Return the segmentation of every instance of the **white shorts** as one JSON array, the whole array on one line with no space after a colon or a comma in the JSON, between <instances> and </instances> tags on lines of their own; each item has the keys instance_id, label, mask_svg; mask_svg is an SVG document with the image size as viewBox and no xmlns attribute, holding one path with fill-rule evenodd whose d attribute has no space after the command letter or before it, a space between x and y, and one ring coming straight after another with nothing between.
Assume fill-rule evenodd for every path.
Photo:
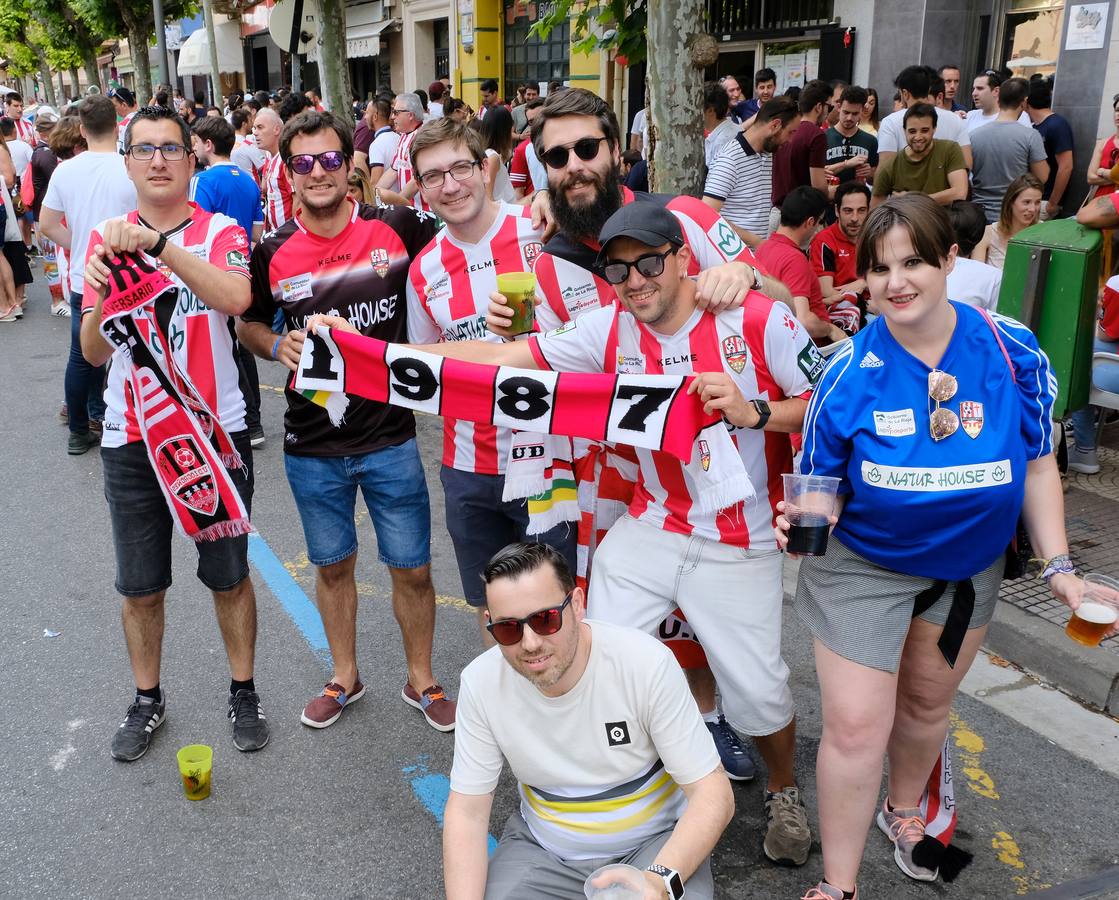
<instances>
[{"instance_id":1,"label":"white shorts","mask_svg":"<svg viewBox=\"0 0 1119 900\"><path fill-rule=\"evenodd\" d=\"M671 533L626 516L613 525L594 555L589 588L589 616L653 633L667 614L679 605L703 647L721 693L723 713L734 729L749 736L768 736L787 726L794 715L788 668L781 655L782 611L782 554L777 550L749 550L700 537Z\"/></svg>"}]
</instances>

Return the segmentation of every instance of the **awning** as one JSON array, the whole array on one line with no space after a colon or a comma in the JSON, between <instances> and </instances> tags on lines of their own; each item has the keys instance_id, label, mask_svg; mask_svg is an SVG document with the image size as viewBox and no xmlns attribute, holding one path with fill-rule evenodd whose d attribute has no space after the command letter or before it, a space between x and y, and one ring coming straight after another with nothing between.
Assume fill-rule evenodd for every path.
<instances>
[{"instance_id":1,"label":"awning","mask_svg":"<svg viewBox=\"0 0 1119 900\"><path fill-rule=\"evenodd\" d=\"M176 69L179 75L190 75L207 76L211 74L211 63L208 37L205 28L200 28L189 35L182 44ZM233 22L215 23L215 34L217 41L219 71L223 73L237 73L243 71L244 63L239 23Z\"/></svg>"},{"instance_id":2,"label":"awning","mask_svg":"<svg viewBox=\"0 0 1119 900\"><path fill-rule=\"evenodd\" d=\"M381 34L391 26L399 24L397 19L383 19L373 23L347 27L346 34L347 54L348 58L372 57L379 55Z\"/></svg>"}]
</instances>

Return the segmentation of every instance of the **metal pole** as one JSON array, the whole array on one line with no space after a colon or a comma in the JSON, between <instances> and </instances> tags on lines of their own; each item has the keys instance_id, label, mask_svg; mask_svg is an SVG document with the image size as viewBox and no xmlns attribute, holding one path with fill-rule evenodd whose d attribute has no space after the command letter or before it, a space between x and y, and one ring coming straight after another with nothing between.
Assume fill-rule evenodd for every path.
<instances>
[{"instance_id":1,"label":"metal pole","mask_svg":"<svg viewBox=\"0 0 1119 900\"><path fill-rule=\"evenodd\" d=\"M154 26L157 43L157 54L158 58L157 73L157 82L170 85L171 81L168 71L168 53L166 41L163 0L153 0ZM147 47L135 47L130 49L134 55L147 52ZM142 100L146 102L147 97Z\"/></svg>"},{"instance_id":2,"label":"metal pole","mask_svg":"<svg viewBox=\"0 0 1119 900\"><path fill-rule=\"evenodd\" d=\"M222 96L217 43L213 15L212 0L202 0L205 24L209 46L209 52L211 68L210 82L211 86L211 104L222 108Z\"/></svg>"}]
</instances>

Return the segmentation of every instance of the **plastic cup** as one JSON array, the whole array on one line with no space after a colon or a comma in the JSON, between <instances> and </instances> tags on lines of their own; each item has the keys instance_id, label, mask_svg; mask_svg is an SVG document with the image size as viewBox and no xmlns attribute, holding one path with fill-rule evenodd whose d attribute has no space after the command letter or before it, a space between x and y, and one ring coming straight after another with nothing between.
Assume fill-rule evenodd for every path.
<instances>
[{"instance_id":1,"label":"plastic cup","mask_svg":"<svg viewBox=\"0 0 1119 900\"><path fill-rule=\"evenodd\" d=\"M510 272L497 274L497 291L504 295L513 312L513 319L510 327L513 334L524 334L533 331L535 324L535 298L536 278L532 272Z\"/></svg>"},{"instance_id":2,"label":"plastic cup","mask_svg":"<svg viewBox=\"0 0 1119 900\"><path fill-rule=\"evenodd\" d=\"M808 556L822 556L826 551L830 529L829 519L834 513L836 496L840 479L828 476L804 475L792 473L783 475L785 510L784 514L791 524L787 552Z\"/></svg>"},{"instance_id":3,"label":"plastic cup","mask_svg":"<svg viewBox=\"0 0 1119 900\"><path fill-rule=\"evenodd\" d=\"M588 877L584 885L584 892L589 900L641 900L645 895L646 880L643 872L635 867L624 864L614 864L599 868Z\"/></svg>"},{"instance_id":4,"label":"plastic cup","mask_svg":"<svg viewBox=\"0 0 1119 900\"><path fill-rule=\"evenodd\" d=\"M1085 589L1081 605L1072 615L1066 627L1066 634L1073 640L1090 647L1097 647L1119 617L1119 582L1106 576L1095 574L1084 575Z\"/></svg>"},{"instance_id":5,"label":"plastic cup","mask_svg":"<svg viewBox=\"0 0 1119 900\"><path fill-rule=\"evenodd\" d=\"M188 800L196 801L205 799L210 795L212 768L212 747L205 745L187 745L176 753L185 793Z\"/></svg>"}]
</instances>

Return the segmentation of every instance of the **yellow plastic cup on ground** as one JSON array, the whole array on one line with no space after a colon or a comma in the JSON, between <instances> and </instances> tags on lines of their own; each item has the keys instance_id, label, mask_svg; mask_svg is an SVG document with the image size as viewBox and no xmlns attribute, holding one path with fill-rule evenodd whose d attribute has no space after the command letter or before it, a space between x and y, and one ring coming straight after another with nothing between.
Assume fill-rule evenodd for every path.
<instances>
[{"instance_id":1,"label":"yellow plastic cup on ground","mask_svg":"<svg viewBox=\"0 0 1119 900\"><path fill-rule=\"evenodd\" d=\"M535 299L536 277L532 272L510 272L497 274L497 291L505 296L513 312L513 319L510 327L513 334L525 334L533 331L535 322Z\"/></svg>"},{"instance_id":2,"label":"yellow plastic cup on ground","mask_svg":"<svg viewBox=\"0 0 1119 900\"><path fill-rule=\"evenodd\" d=\"M212 758L213 752L211 747L206 745L187 745L176 753L185 793L188 800L196 801L206 799L211 793Z\"/></svg>"}]
</instances>

